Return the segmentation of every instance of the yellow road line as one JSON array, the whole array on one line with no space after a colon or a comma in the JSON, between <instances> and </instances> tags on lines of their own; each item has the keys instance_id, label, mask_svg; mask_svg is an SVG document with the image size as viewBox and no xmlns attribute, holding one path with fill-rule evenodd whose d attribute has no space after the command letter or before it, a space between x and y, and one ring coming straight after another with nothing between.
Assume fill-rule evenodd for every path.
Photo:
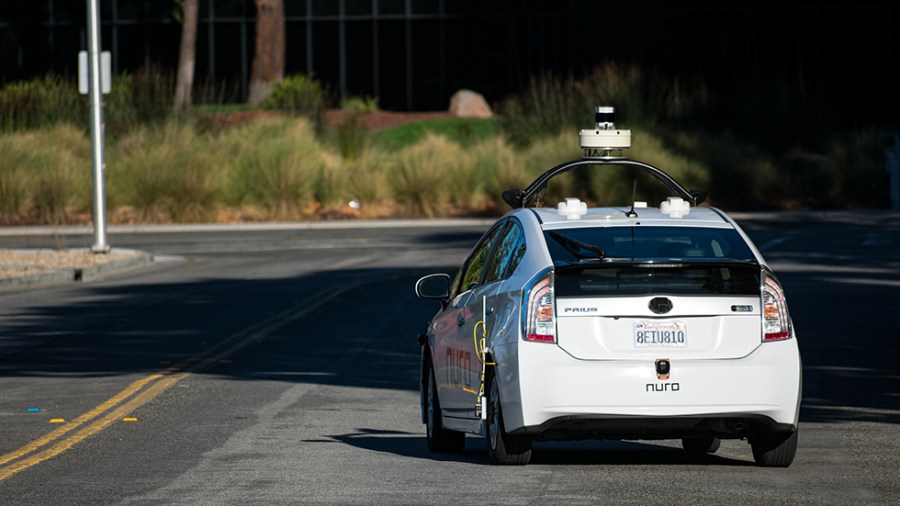
<instances>
[{"instance_id":1,"label":"yellow road line","mask_svg":"<svg viewBox=\"0 0 900 506\"><path fill-rule=\"evenodd\" d=\"M175 384L192 373L184 372L168 376L152 385L124 404L115 409L104 416L64 439L48 449L17 462L0 468L0 481L46 460L50 459L71 448L85 439L97 433L116 421L154 399ZM148 380L154 376L159 378L159 373L144 379Z\"/></svg>"},{"instance_id":2,"label":"yellow road line","mask_svg":"<svg viewBox=\"0 0 900 506\"><path fill-rule=\"evenodd\" d=\"M58 455L150 401L179 381L189 376L192 372L178 372L184 370L199 371L218 361L231 363L224 359L257 338L284 326L304 316L333 299L369 281L355 283L338 290L326 290L308 299L312 303L300 305L302 309L290 308L275 316L239 332L199 355L180 362L164 371L139 379L111 398L85 414L17 450L0 456L0 482L12 475ZM51 447L38 453L33 453L61 438L113 408L114 410ZM115 407L133 395L132 399L119 407Z\"/></svg>"},{"instance_id":3,"label":"yellow road line","mask_svg":"<svg viewBox=\"0 0 900 506\"><path fill-rule=\"evenodd\" d=\"M162 377L163 373L155 373L134 382L123 390L103 403L69 423L28 444L17 450L0 456L0 466L29 454L52 442L93 419L120 403L140 390L150 383Z\"/></svg>"}]
</instances>

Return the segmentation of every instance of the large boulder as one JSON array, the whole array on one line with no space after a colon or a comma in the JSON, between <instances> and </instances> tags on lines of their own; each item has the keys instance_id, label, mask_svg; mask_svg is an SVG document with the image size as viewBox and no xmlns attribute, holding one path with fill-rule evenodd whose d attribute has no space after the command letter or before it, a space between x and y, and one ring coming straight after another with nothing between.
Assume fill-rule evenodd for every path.
<instances>
[{"instance_id":1,"label":"large boulder","mask_svg":"<svg viewBox=\"0 0 900 506\"><path fill-rule=\"evenodd\" d=\"M473 91L465 89L461 89L452 95L449 108L449 112L457 117L476 118L488 119L494 117L491 109L482 95Z\"/></svg>"}]
</instances>

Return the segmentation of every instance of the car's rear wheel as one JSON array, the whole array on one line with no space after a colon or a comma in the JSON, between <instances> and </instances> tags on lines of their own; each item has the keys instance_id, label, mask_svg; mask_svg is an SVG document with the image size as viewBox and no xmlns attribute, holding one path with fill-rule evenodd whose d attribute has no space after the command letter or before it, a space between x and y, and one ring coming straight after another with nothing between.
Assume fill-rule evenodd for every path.
<instances>
[{"instance_id":1,"label":"car's rear wheel","mask_svg":"<svg viewBox=\"0 0 900 506\"><path fill-rule=\"evenodd\" d=\"M682 445L685 450L692 453L702 453L711 454L716 452L719 448L721 442L719 438L712 436L707 437L691 438L686 438L682 439Z\"/></svg>"},{"instance_id":2,"label":"car's rear wheel","mask_svg":"<svg viewBox=\"0 0 900 506\"><path fill-rule=\"evenodd\" d=\"M427 373L426 424L426 436L428 449L436 453L453 453L463 451L465 444L465 434L443 428L440 404L433 368L429 365Z\"/></svg>"},{"instance_id":3,"label":"car's rear wheel","mask_svg":"<svg viewBox=\"0 0 900 506\"><path fill-rule=\"evenodd\" d=\"M489 457L492 463L503 465L525 465L530 461L533 443L530 438L523 436L515 436L507 434L504 426L502 410L500 401L498 381L492 373L490 393L487 403L487 422L486 427Z\"/></svg>"},{"instance_id":4,"label":"car's rear wheel","mask_svg":"<svg viewBox=\"0 0 900 506\"><path fill-rule=\"evenodd\" d=\"M767 432L754 435L750 438L750 442L754 459L758 465L766 467L787 467L793 462L796 452L798 440L798 430L791 432Z\"/></svg>"}]
</instances>

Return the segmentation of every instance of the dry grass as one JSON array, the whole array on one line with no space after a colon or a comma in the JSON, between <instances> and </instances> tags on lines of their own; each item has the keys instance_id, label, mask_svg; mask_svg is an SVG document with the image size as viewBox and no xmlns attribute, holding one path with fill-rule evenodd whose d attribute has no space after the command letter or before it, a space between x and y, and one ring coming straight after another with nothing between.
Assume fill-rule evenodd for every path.
<instances>
[{"instance_id":1,"label":"dry grass","mask_svg":"<svg viewBox=\"0 0 900 506\"><path fill-rule=\"evenodd\" d=\"M107 174L110 192L109 205L130 205L136 210L138 222L198 222L207 221L214 217L221 200L222 187L227 169L219 152L214 150L209 138L198 135L194 129L184 124L169 122L157 128L138 128L123 138L109 153Z\"/></svg>"},{"instance_id":2,"label":"dry grass","mask_svg":"<svg viewBox=\"0 0 900 506\"><path fill-rule=\"evenodd\" d=\"M190 122L169 122L135 128L111 142L107 149L107 180L111 222L185 222L314 219L320 217L444 216L504 212L499 193L508 188L522 188L551 166L582 156L573 132L536 137L526 146L517 145L498 134L466 144L432 132L402 149L388 149L373 142L358 158L342 156L339 147L323 144L309 120L296 117L269 117L219 131L200 130ZM729 209L870 207L887 205L886 176L877 132L834 137L823 154L796 149L779 158L768 156L754 145L731 134L668 129L658 126L634 130L633 146L628 155L664 169L687 187L709 191L712 204ZM0 134L0 222L7 224L37 223L56 224L87 219L91 200L89 137L80 129L62 124L46 129ZM665 196L651 189L657 184L640 175L604 170L562 176L545 192L547 204L572 195L604 205L626 205L631 201L633 185L637 180L637 197L654 205Z\"/></svg>"},{"instance_id":3,"label":"dry grass","mask_svg":"<svg viewBox=\"0 0 900 506\"><path fill-rule=\"evenodd\" d=\"M81 131L67 124L62 123L41 131L16 132L0 136L0 209L3 215L0 220L7 223L35 220L42 223L59 224L66 223L71 215L87 211L90 207L90 152L89 141Z\"/></svg>"}]
</instances>

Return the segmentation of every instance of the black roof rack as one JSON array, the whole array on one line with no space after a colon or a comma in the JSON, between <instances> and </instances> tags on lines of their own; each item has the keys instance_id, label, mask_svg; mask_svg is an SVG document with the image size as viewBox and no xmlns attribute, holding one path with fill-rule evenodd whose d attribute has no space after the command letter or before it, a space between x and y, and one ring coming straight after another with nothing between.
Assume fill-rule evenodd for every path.
<instances>
[{"instance_id":1,"label":"black roof rack","mask_svg":"<svg viewBox=\"0 0 900 506\"><path fill-rule=\"evenodd\" d=\"M580 166L590 165L601 166L623 166L634 167L655 177L677 196L688 202L693 206L697 206L706 200L707 193L696 190L687 190L680 184L665 172L651 165L624 157L606 156L588 157L558 165L548 170L523 190L510 189L502 193L503 200L514 209L523 207L530 202L532 198L544 188L550 179L560 174Z\"/></svg>"}]
</instances>

